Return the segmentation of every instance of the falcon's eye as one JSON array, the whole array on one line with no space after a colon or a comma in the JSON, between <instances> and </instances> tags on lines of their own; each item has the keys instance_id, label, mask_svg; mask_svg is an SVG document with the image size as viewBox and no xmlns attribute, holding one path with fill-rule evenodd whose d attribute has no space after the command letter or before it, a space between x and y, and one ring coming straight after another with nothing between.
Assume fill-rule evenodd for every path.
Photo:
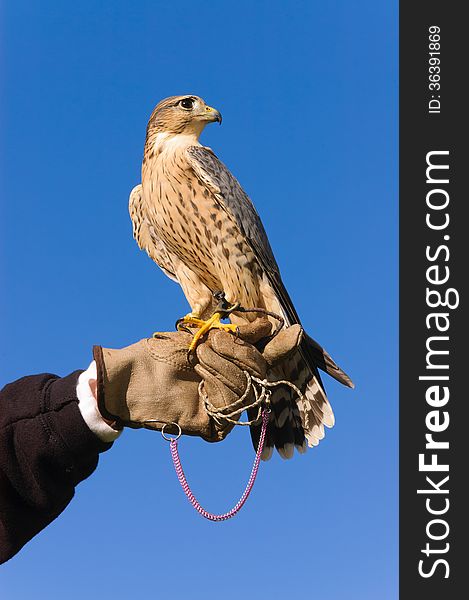
<instances>
[{"instance_id":1,"label":"falcon's eye","mask_svg":"<svg viewBox=\"0 0 469 600\"><path fill-rule=\"evenodd\" d=\"M194 100L191 98L183 98L179 103L181 107L187 110L189 110L193 108L194 104Z\"/></svg>"}]
</instances>

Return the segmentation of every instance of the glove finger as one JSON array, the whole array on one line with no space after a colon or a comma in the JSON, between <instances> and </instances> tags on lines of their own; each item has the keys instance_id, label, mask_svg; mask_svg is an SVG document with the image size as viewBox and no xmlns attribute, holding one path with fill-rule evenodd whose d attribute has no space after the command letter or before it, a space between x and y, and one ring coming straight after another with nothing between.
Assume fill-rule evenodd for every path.
<instances>
[{"instance_id":1,"label":"glove finger","mask_svg":"<svg viewBox=\"0 0 469 600\"><path fill-rule=\"evenodd\" d=\"M246 378L242 369L238 367L235 363L225 358L213 350L211 346L206 342L197 347L197 357L200 363L194 367L197 373L202 377L207 374L217 379L222 384L237 394L242 393L246 385Z\"/></svg>"},{"instance_id":2,"label":"glove finger","mask_svg":"<svg viewBox=\"0 0 469 600\"><path fill-rule=\"evenodd\" d=\"M212 373L201 365L196 365L195 369L197 373L203 380L203 387L210 403L214 406L218 408L224 407L231 404L237 400L244 390L246 386L246 380L244 380L244 387L238 389L234 389L224 381L224 378L220 377L218 373L214 374Z\"/></svg>"},{"instance_id":3,"label":"glove finger","mask_svg":"<svg viewBox=\"0 0 469 600\"><path fill-rule=\"evenodd\" d=\"M217 441L223 440L233 428L235 425L224 419L222 414L218 414L213 409L224 409L228 407L238 400L240 393L234 392L226 385L219 378L218 374L214 375L199 364L194 368L203 381L203 388L209 402L212 406L212 410L206 406L207 413L212 421Z\"/></svg>"},{"instance_id":4,"label":"glove finger","mask_svg":"<svg viewBox=\"0 0 469 600\"><path fill-rule=\"evenodd\" d=\"M235 393L222 383L218 377L213 375L200 365L198 365L194 368L203 380L203 389L207 397L209 405L206 405L207 412L213 421L213 425L219 439L223 439L233 428L235 424L226 419L225 415L235 421L239 420L247 405L251 404L254 398L252 392L240 404L239 400L246 390ZM245 378L245 388L246 388L247 382Z\"/></svg>"},{"instance_id":5,"label":"glove finger","mask_svg":"<svg viewBox=\"0 0 469 600\"><path fill-rule=\"evenodd\" d=\"M263 353L263 356L269 366L274 366L292 353L299 345L303 337L303 330L300 325L296 324L280 331L266 346Z\"/></svg>"},{"instance_id":6,"label":"glove finger","mask_svg":"<svg viewBox=\"0 0 469 600\"><path fill-rule=\"evenodd\" d=\"M269 336L271 332L272 326L269 320L265 317L261 317L252 322L238 327L239 333L239 337L250 344L254 344L260 340L264 338Z\"/></svg>"},{"instance_id":7,"label":"glove finger","mask_svg":"<svg viewBox=\"0 0 469 600\"><path fill-rule=\"evenodd\" d=\"M204 353L203 347L206 345L210 346L217 354L237 366L242 370L246 370L252 375L263 378L267 369L267 364L261 353L252 345L236 337L229 333L218 330L214 330L210 332L207 342L198 347L198 357L200 348L202 357Z\"/></svg>"}]
</instances>

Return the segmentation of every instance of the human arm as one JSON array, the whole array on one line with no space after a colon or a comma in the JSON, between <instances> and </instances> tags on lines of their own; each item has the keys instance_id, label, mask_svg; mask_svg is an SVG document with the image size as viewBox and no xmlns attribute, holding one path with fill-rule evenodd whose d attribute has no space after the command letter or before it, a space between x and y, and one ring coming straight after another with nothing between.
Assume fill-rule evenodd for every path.
<instances>
[{"instance_id":1,"label":"human arm","mask_svg":"<svg viewBox=\"0 0 469 600\"><path fill-rule=\"evenodd\" d=\"M75 487L96 469L99 454L109 449L123 426L161 429L164 423L177 422L184 434L197 435L209 441L221 441L234 425L210 418L199 395L199 385L203 383L205 395L214 407L223 408L238 400L246 388L246 373L263 378L269 363L278 355L284 355L297 341L297 336L285 345L279 336L264 349L265 359L247 340L254 342L267 333L265 329L252 328L243 332L245 340L220 331L210 333L209 339L198 347L196 356L189 357L187 351L190 335L185 333L161 334L160 338L146 339L120 350L95 347L96 360L85 372L77 371L63 378L48 374L25 377L6 386L0 393L0 562L8 560L30 539L45 527L63 511L73 497Z\"/></svg>"},{"instance_id":2,"label":"human arm","mask_svg":"<svg viewBox=\"0 0 469 600\"><path fill-rule=\"evenodd\" d=\"M0 392L0 562L7 560L21 549L24 544L45 527L62 512L74 496L75 487L96 469L99 454L110 448L112 443L103 442L89 428L83 418L78 405L77 385L81 370L62 378L49 374L27 376L7 385Z\"/></svg>"}]
</instances>

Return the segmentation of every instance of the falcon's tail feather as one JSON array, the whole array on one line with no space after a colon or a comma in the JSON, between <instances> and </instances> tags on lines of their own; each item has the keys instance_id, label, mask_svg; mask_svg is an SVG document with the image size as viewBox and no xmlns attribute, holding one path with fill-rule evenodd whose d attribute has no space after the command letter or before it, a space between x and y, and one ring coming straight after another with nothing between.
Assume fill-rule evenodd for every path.
<instances>
[{"instance_id":1,"label":"falcon's tail feather","mask_svg":"<svg viewBox=\"0 0 469 600\"><path fill-rule=\"evenodd\" d=\"M334 424L334 416L318 374L313 376L298 350L280 365L271 370L269 377L272 381L281 380L287 380L293 382L303 394L300 399L295 391L286 385L281 385L272 389L271 402L271 417L269 422L264 451L262 457L265 461L271 457L273 446L285 460L293 457L295 447L300 454L305 453L308 447L316 446L324 436L324 426L331 428ZM259 427L255 426L251 430L254 447L257 448L260 432Z\"/></svg>"},{"instance_id":2,"label":"falcon's tail feather","mask_svg":"<svg viewBox=\"0 0 469 600\"><path fill-rule=\"evenodd\" d=\"M272 412L268 427L264 451L262 457L265 461L271 457L274 446L284 459L292 458L295 447L299 453L304 453L308 447L317 446L325 435L325 427L332 428L335 422L334 415L319 374L318 368L326 372L347 387L355 387L350 377L337 365L326 351L314 340L305 334L297 351L269 372L268 377L271 381L286 380L296 385L302 393L301 397L290 387L282 385L272 389L271 402ZM260 432L259 426L252 426L251 433L254 446L257 449Z\"/></svg>"},{"instance_id":3,"label":"falcon's tail feather","mask_svg":"<svg viewBox=\"0 0 469 600\"><path fill-rule=\"evenodd\" d=\"M307 360L308 364L312 364L328 374L339 382L348 387L353 388L355 387L353 382L349 376L339 367L325 349L317 342L307 334L305 332L301 345L301 350Z\"/></svg>"}]
</instances>

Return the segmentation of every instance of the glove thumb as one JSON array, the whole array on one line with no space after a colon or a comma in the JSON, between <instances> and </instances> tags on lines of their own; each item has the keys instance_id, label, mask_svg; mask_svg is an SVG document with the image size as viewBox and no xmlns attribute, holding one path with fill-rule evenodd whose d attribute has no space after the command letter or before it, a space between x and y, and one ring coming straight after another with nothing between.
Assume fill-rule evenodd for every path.
<instances>
[{"instance_id":1,"label":"glove thumb","mask_svg":"<svg viewBox=\"0 0 469 600\"><path fill-rule=\"evenodd\" d=\"M301 326L297 324L295 324L285 329L282 329L266 346L262 354L269 366L272 367L281 362L295 351L300 344L303 337L303 330Z\"/></svg>"}]
</instances>

